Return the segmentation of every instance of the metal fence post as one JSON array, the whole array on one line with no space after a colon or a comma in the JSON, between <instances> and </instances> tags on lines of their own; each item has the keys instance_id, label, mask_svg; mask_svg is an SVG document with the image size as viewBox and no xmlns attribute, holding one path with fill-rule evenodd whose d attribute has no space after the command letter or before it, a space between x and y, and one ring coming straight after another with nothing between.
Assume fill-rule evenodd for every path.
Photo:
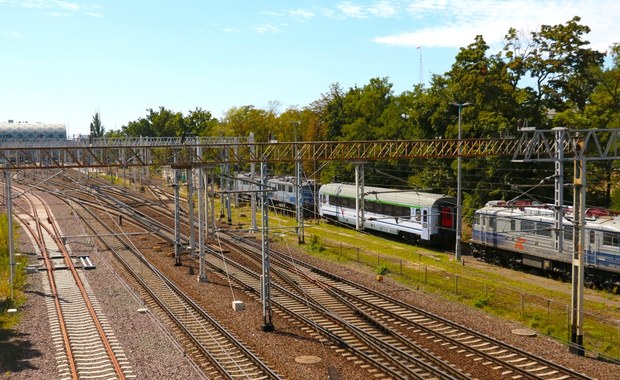
<instances>
[{"instance_id":1,"label":"metal fence post","mask_svg":"<svg viewBox=\"0 0 620 380\"><path fill-rule=\"evenodd\" d=\"M455 294L459 295L458 294L458 281L459 277L457 273L455 276Z\"/></svg>"}]
</instances>

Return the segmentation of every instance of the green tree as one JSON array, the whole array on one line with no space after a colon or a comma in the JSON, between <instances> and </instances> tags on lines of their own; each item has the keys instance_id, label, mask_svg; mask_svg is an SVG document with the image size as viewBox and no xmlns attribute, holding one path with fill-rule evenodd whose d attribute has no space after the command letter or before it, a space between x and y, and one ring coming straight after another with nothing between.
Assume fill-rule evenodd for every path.
<instances>
[{"instance_id":1,"label":"green tree","mask_svg":"<svg viewBox=\"0 0 620 380\"><path fill-rule=\"evenodd\" d=\"M528 39L511 27L505 38L504 52L513 85L519 82L527 76L534 80L534 87L526 86L527 91L521 93L520 100L529 102L532 112L533 122L539 127L548 127L547 120L548 109L560 112L572 108L583 110L587 103L590 94L597 85L598 81L593 70L603 64L604 54L587 47L590 43L583 37L590 32L590 28L580 24L581 18L576 16L565 24L551 25L542 25L539 32L532 32Z\"/></svg>"},{"instance_id":2,"label":"green tree","mask_svg":"<svg viewBox=\"0 0 620 380\"><path fill-rule=\"evenodd\" d=\"M390 104L393 96L392 85L387 78L372 78L368 84L361 88L357 87L351 88L346 94L343 100L343 114L345 123L342 127L342 134L341 138L344 140L377 140L381 135L381 130L384 126L382 118L383 114Z\"/></svg>"},{"instance_id":3,"label":"green tree","mask_svg":"<svg viewBox=\"0 0 620 380\"><path fill-rule=\"evenodd\" d=\"M90 137L92 138L96 138L103 137L105 133L105 129L102 124L101 121L99 112L96 112L92 119L92 121L90 124Z\"/></svg>"},{"instance_id":4,"label":"green tree","mask_svg":"<svg viewBox=\"0 0 620 380\"><path fill-rule=\"evenodd\" d=\"M217 136L219 132L218 128L219 121L215 118L213 118L211 112L198 108L189 111L188 115L183 118L184 131L195 136Z\"/></svg>"},{"instance_id":5,"label":"green tree","mask_svg":"<svg viewBox=\"0 0 620 380\"><path fill-rule=\"evenodd\" d=\"M148 115L144 118L140 118L136 121L129 122L127 125L122 127L122 132L129 136L139 137L137 136L160 137L179 137L187 134L182 113L176 113L161 106L157 112L152 109L147 109Z\"/></svg>"},{"instance_id":6,"label":"green tree","mask_svg":"<svg viewBox=\"0 0 620 380\"><path fill-rule=\"evenodd\" d=\"M326 139L330 141L338 139L342 134L342 127L345 123L344 116L344 107L343 102L344 96L344 92L338 83L335 83L330 85L329 91L321 96L321 98L311 104L310 109L316 114L322 125L321 129Z\"/></svg>"},{"instance_id":7,"label":"green tree","mask_svg":"<svg viewBox=\"0 0 620 380\"><path fill-rule=\"evenodd\" d=\"M260 142L264 142L268 141L270 136L272 136L276 133L275 129L275 115L271 112L256 108L250 104L249 106L233 107L226 112L221 122L221 128L226 136L249 136L250 132L254 132L255 141Z\"/></svg>"}]
</instances>

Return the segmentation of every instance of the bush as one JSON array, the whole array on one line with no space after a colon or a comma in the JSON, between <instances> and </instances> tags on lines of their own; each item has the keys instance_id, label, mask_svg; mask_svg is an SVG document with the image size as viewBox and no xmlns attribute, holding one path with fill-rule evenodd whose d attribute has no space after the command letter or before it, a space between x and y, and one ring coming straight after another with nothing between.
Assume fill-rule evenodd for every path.
<instances>
[{"instance_id":1,"label":"bush","mask_svg":"<svg viewBox=\"0 0 620 380\"><path fill-rule=\"evenodd\" d=\"M314 252L322 252L326 249L323 243L320 238L316 235L312 235L310 239L310 241L308 245L309 249Z\"/></svg>"},{"instance_id":2,"label":"bush","mask_svg":"<svg viewBox=\"0 0 620 380\"><path fill-rule=\"evenodd\" d=\"M389 268L386 266L382 264L376 267L375 272L378 275L384 275L388 273L389 272Z\"/></svg>"},{"instance_id":3,"label":"bush","mask_svg":"<svg viewBox=\"0 0 620 380\"><path fill-rule=\"evenodd\" d=\"M474 306L477 308L484 308L488 306L490 306L493 295L493 293L491 293L484 295L480 295L479 297L474 300Z\"/></svg>"}]
</instances>

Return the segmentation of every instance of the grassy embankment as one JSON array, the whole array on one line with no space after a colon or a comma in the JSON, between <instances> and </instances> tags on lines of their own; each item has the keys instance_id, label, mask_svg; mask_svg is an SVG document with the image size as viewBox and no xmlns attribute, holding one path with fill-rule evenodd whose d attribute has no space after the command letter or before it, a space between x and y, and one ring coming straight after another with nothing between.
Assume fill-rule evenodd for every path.
<instances>
[{"instance_id":1,"label":"grassy embankment","mask_svg":"<svg viewBox=\"0 0 620 380\"><path fill-rule=\"evenodd\" d=\"M10 265L10 259L8 245L8 226L5 212L0 215L0 328L4 329L13 327L18 320L18 314L12 313L7 313L7 309L18 308L25 300L23 289L26 278L24 270L27 263L27 259L19 254L19 246L15 243L13 284L11 284ZM14 242L17 242L17 234L15 231ZM16 227L16 223L12 224Z\"/></svg>"}]
</instances>

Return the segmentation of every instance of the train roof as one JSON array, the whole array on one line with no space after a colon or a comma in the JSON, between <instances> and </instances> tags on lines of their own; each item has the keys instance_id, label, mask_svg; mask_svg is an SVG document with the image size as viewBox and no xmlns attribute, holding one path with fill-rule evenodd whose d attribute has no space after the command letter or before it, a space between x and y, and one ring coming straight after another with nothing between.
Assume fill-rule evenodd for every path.
<instances>
[{"instance_id":1,"label":"train roof","mask_svg":"<svg viewBox=\"0 0 620 380\"><path fill-rule=\"evenodd\" d=\"M295 185L295 176L267 176L267 182L269 183L288 184ZM306 178L302 178L302 186L310 186L315 184L316 182L315 180ZM242 180L251 178L251 173L238 173L236 176L237 179L242 179ZM261 178L260 174L254 174L254 182L261 183Z\"/></svg>"},{"instance_id":2,"label":"train roof","mask_svg":"<svg viewBox=\"0 0 620 380\"><path fill-rule=\"evenodd\" d=\"M544 222L553 223L555 219L553 205L538 203L527 203L511 204L504 201L490 201L482 208L476 211L478 213L484 213L502 217L516 217ZM586 221L589 226L604 229L616 230L620 229L620 216L614 215L603 209L599 208L591 208L586 210ZM572 207L565 206L565 223L572 225L573 220Z\"/></svg>"},{"instance_id":3,"label":"train roof","mask_svg":"<svg viewBox=\"0 0 620 380\"><path fill-rule=\"evenodd\" d=\"M364 186L365 199L370 200L377 200L383 203L395 204L409 206L416 206L431 207L441 203L448 203L456 206L456 198L440 194L428 193L411 190L403 190L378 187ZM318 193L324 193L336 195L344 197L355 198L356 194L356 186L351 184L337 183L329 183L321 186Z\"/></svg>"}]
</instances>

